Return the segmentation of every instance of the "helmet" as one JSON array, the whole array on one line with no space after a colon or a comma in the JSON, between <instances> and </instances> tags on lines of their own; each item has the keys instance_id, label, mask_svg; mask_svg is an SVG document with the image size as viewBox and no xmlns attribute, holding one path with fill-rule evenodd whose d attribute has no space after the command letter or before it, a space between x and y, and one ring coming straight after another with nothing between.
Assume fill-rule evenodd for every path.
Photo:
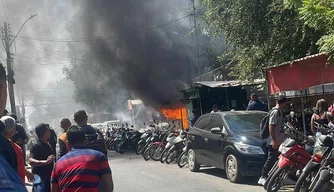
<instances>
[{"instance_id":1,"label":"helmet","mask_svg":"<svg viewBox=\"0 0 334 192\"><path fill-rule=\"evenodd\" d=\"M296 113L293 111L292 110L289 114L289 118L291 119L295 119L296 117Z\"/></svg>"}]
</instances>

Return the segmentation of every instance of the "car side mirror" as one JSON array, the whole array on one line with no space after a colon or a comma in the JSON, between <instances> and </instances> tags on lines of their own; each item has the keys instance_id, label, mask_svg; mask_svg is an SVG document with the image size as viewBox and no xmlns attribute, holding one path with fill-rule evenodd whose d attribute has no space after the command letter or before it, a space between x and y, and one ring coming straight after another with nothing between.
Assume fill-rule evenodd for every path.
<instances>
[{"instance_id":1,"label":"car side mirror","mask_svg":"<svg viewBox=\"0 0 334 192\"><path fill-rule=\"evenodd\" d=\"M222 130L218 127L214 127L216 128L213 128L209 131L213 134L222 134Z\"/></svg>"},{"instance_id":2,"label":"car side mirror","mask_svg":"<svg viewBox=\"0 0 334 192\"><path fill-rule=\"evenodd\" d=\"M213 128L209 131L213 134L218 134L227 135L227 132L224 126L222 129L218 127L214 127L216 128Z\"/></svg>"}]
</instances>

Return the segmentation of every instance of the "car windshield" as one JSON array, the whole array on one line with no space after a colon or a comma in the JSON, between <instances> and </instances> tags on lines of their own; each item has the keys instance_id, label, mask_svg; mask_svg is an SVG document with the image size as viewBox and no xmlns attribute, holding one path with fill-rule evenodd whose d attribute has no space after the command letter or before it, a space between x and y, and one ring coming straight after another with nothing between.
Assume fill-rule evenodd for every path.
<instances>
[{"instance_id":1,"label":"car windshield","mask_svg":"<svg viewBox=\"0 0 334 192\"><path fill-rule=\"evenodd\" d=\"M228 126L232 131L237 132L250 132L259 131L260 124L262 120L266 115L265 113L254 113L252 114L241 114L225 115L225 119Z\"/></svg>"}]
</instances>

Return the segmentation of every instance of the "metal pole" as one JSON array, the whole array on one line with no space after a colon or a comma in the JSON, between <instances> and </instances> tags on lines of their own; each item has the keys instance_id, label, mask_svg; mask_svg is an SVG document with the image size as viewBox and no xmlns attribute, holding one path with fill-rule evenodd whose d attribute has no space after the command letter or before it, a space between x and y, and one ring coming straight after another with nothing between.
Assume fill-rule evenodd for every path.
<instances>
[{"instance_id":1,"label":"metal pole","mask_svg":"<svg viewBox=\"0 0 334 192\"><path fill-rule=\"evenodd\" d=\"M227 89L229 88L225 88L225 92L227 104L227 109L230 110L229 99ZM223 109L222 108L222 110L223 110Z\"/></svg>"},{"instance_id":2,"label":"metal pole","mask_svg":"<svg viewBox=\"0 0 334 192\"><path fill-rule=\"evenodd\" d=\"M134 110L132 108L131 112L132 110L132 119L133 123L132 123L135 129L135 123Z\"/></svg>"},{"instance_id":3,"label":"metal pole","mask_svg":"<svg viewBox=\"0 0 334 192\"><path fill-rule=\"evenodd\" d=\"M267 69L265 72L266 86L267 97L267 101L268 113L271 109L270 102L270 97L269 84L267 72Z\"/></svg>"},{"instance_id":4,"label":"metal pole","mask_svg":"<svg viewBox=\"0 0 334 192\"><path fill-rule=\"evenodd\" d=\"M305 116L304 107L303 94L303 90L300 91L301 96L301 100L302 110L302 115L303 123L304 135L306 135L306 129Z\"/></svg>"},{"instance_id":5,"label":"metal pole","mask_svg":"<svg viewBox=\"0 0 334 192\"><path fill-rule=\"evenodd\" d=\"M10 101L11 109L11 113L17 114L16 113L15 101L14 90L14 80L13 75L14 77L14 72L12 68L11 57L9 39L9 35L7 23L5 21L4 25L5 39L5 46L7 58L7 73L8 79L7 77L8 83L8 88Z\"/></svg>"},{"instance_id":6,"label":"metal pole","mask_svg":"<svg viewBox=\"0 0 334 192\"><path fill-rule=\"evenodd\" d=\"M196 17L196 13L195 0L192 0L193 4L193 8L194 24L195 32L196 48L197 60L197 64L199 76L199 81L201 81L201 71L199 57L199 52L198 39L197 26Z\"/></svg>"},{"instance_id":7,"label":"metal pole","mask_svg":"<svg viewBox=\"0 0 334 192\"><path fill-rule=\"evenodd\" d=\"M31 15L22 25L17 33L14 37L12 41L10 42L9 46L11 46L13 42L14 42L18 35L19 34L26 23L28 21L37 15L38 14L33 14L35 15Z\"/></svg>"}]
</instances>

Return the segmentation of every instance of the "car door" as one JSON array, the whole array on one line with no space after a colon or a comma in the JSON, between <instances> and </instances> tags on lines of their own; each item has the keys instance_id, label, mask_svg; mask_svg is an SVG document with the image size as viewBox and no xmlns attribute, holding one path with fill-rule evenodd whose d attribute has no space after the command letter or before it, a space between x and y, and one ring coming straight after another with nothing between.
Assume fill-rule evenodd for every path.
<instances>
[{"instance_id":1,"label":"car door","mask_svg":"<svg viewBox=\"0 0 334 192\"><path fill-rule=\"evenodd\" d=\"M203 163L204 159L203 153L204 151L204 139L203 134L204 136L205 132L204 128L207 127L208 124L210 120L211 116L207 115L204 115L200 117L199 118L191 129L189 130L188 137L191 146L194 151L195 151L196 157L197 162L202 163Z\"/></svg>"},{"instance_id":2,"label":"car door","mask_svg":"<svg viewBox=\"0 0 334 192\"><path fill-rule=\"evenodd\" d=\"M226 139L227 135L219 134L214 134L210 132L212 128L216 128L219 127L222 131L224 127L223 123L222 116L218 114L213 114L212 113L211 118L209 123L205 129L204 148L204 152L206 159L206 161L210 163L210 165L215 167L222 168L223 168L223 149L225 148L226 144Z\"/></svg>"}]
</instances>

